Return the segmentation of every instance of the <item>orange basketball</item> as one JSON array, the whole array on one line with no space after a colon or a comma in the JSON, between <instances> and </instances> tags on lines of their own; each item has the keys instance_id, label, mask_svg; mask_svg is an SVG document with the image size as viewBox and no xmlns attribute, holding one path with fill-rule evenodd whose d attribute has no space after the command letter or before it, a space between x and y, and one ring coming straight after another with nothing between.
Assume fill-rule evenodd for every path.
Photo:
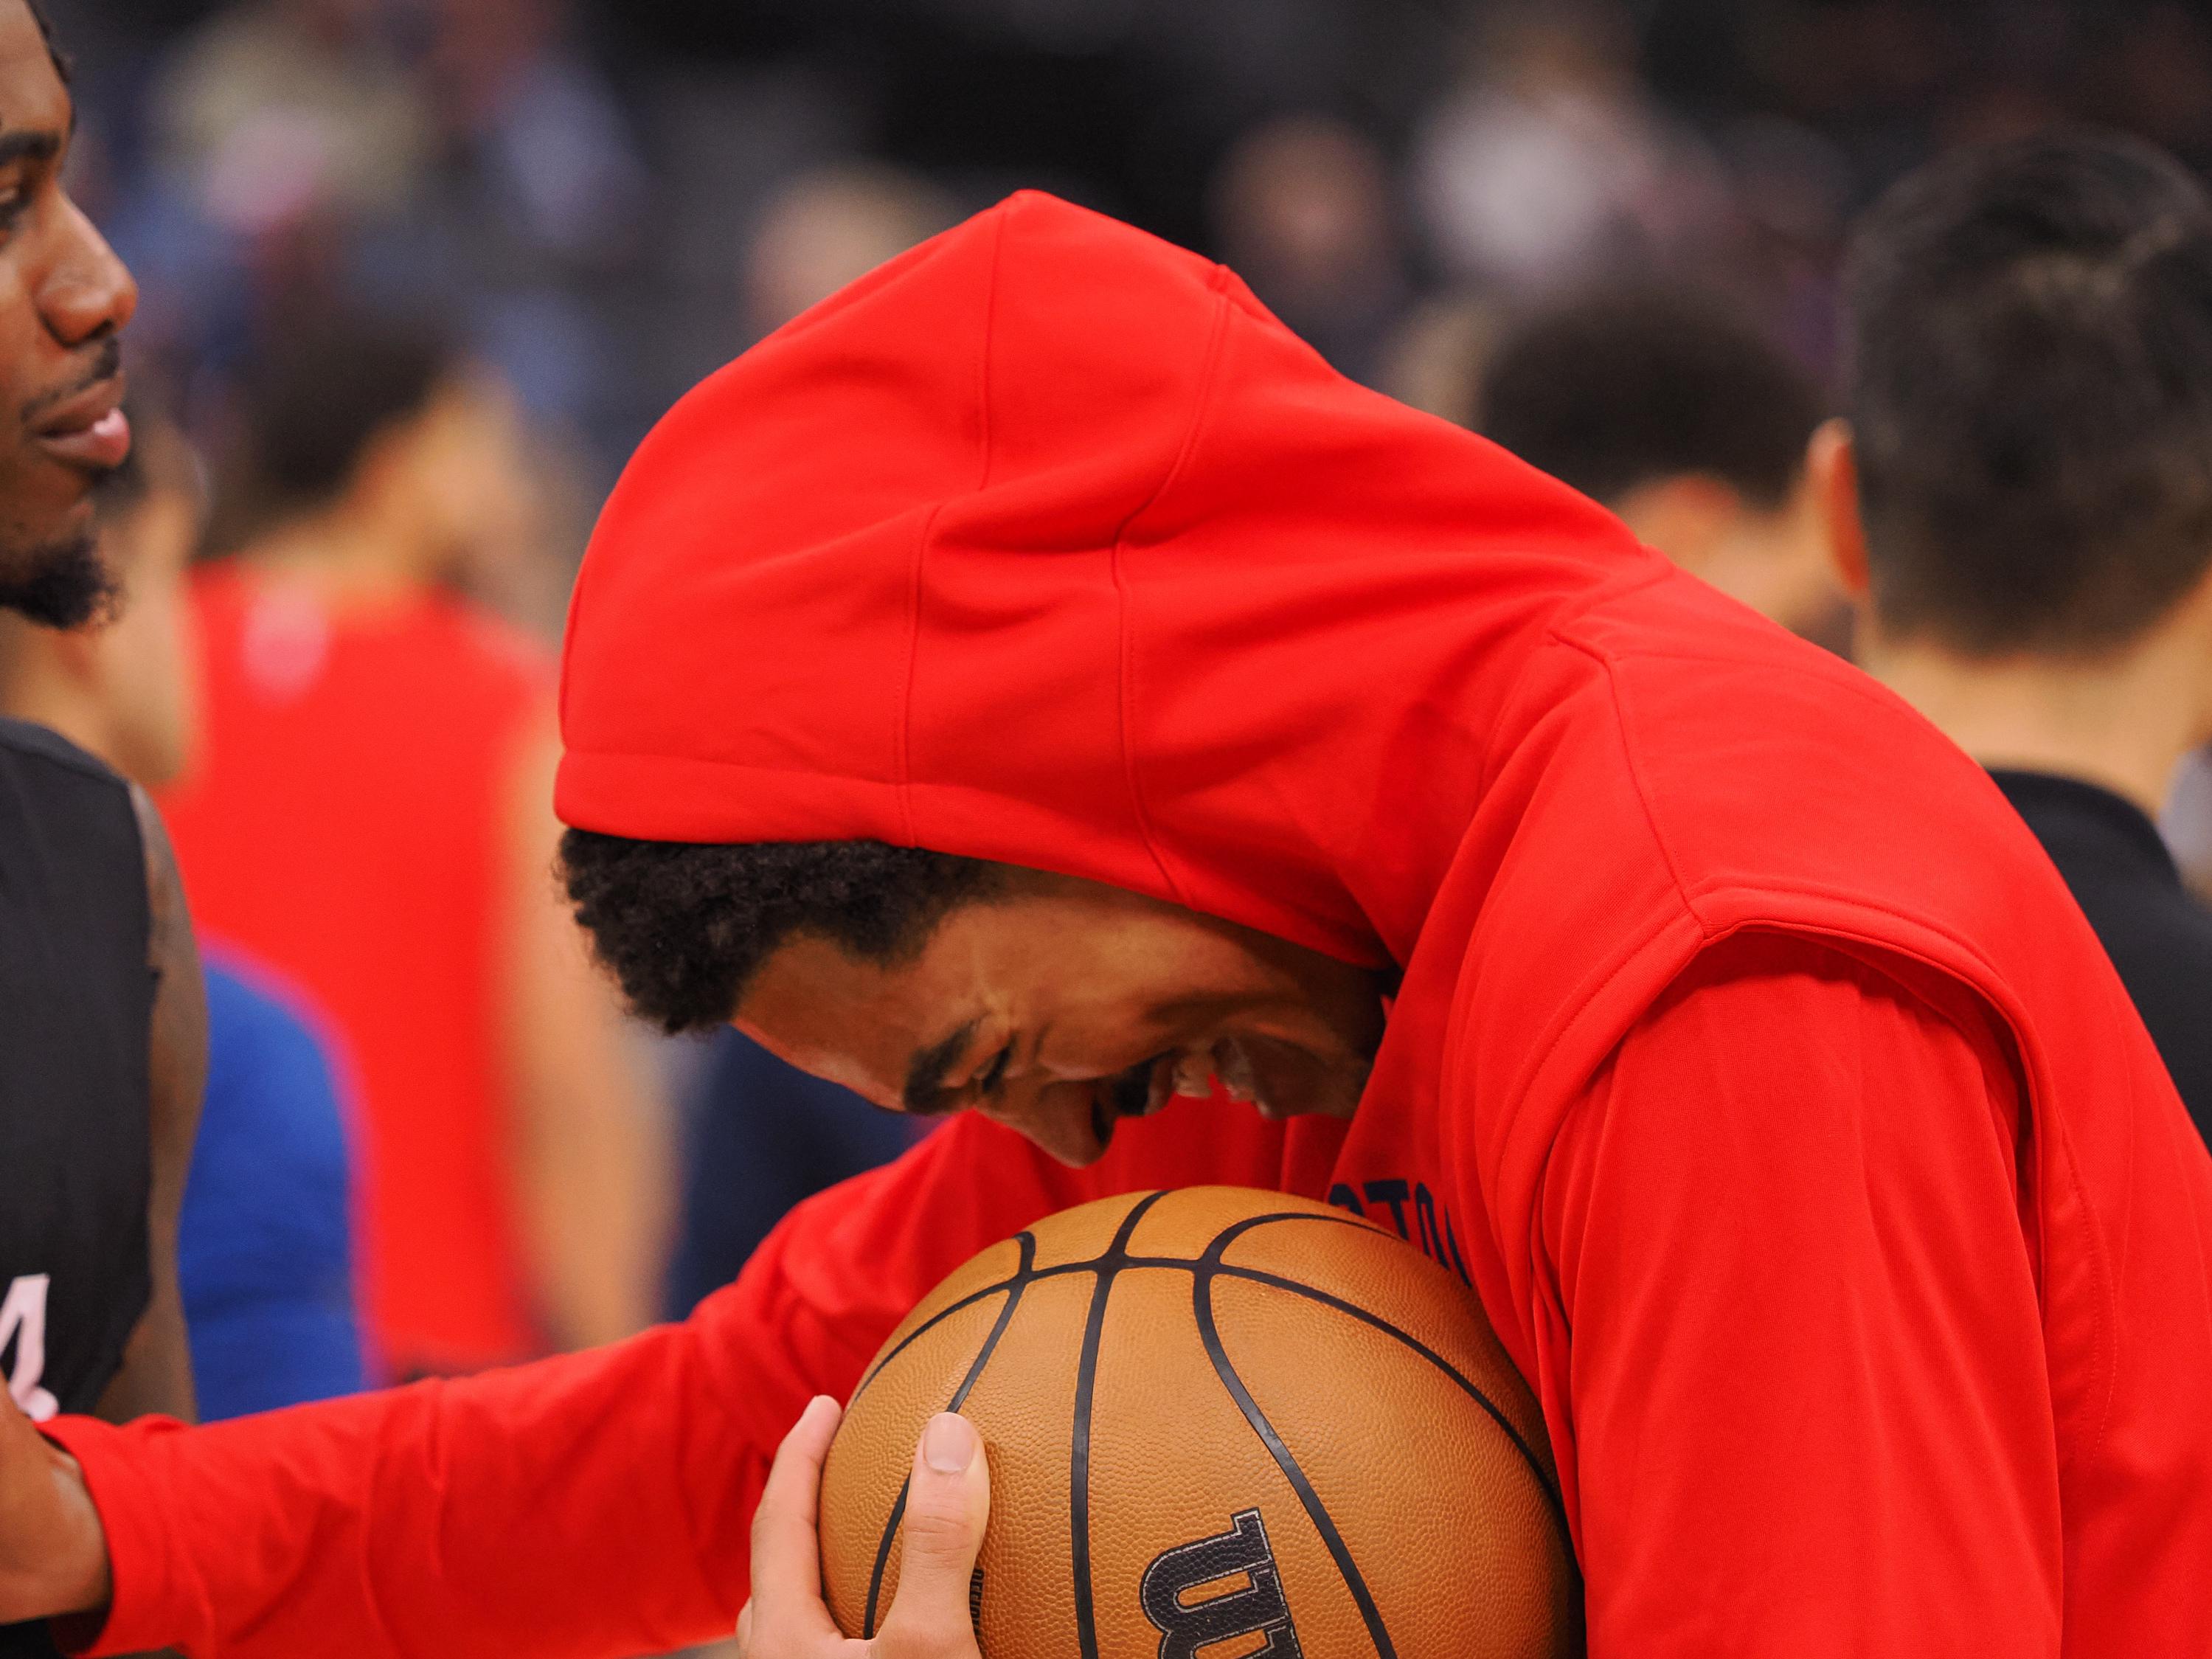
<instances>
[{"instance_id":1,"label":"orange basketball","mask_svg":"<svg viewBox=\"0 0 2212 1659\"><path fill-rule=\"evenodd\" d=\"M1471 1295L1453 1276L1393 1236L1334 1208L1272 1192L1203 1188L1111 1198L1057 1214L968 1261L911 1312L864 1375L827 1459L819 1508L823 1576L830 1610L847 1635L872 1636L896 1590L905 1482L921 1429L935 1412L957 1408L977 1426L988 1455L993 1504L971 1600L985 1659L1518 1659L1581 1651L1580 1591L1541 1417Z\"/></svg>"}]
</instances>

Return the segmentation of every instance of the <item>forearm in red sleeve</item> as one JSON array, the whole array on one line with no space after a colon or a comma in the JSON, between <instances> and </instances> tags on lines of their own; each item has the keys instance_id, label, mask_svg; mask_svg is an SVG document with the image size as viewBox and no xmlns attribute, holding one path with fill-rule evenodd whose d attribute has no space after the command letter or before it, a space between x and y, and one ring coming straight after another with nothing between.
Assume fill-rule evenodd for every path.
<instances>
[{"instance_id":1,"label":"forearm in red sleeve","mask_svg":"<svg viewBox=\"0 0 2212 1659\"><path fill-rule=\"evenodd\" d=\"M1543 1233L1563 1324L1547 1366L1565 1363L1592 1659L1999 1654L2019 1659L2059 1651L2061 1547L2053 1427L2046 1400L2037 1292L2016 1199L2018 1087L1992 1025L1969 1000L1802 942L1754 938L1717 947L1634 1030L1563 1126L1544 1184Z\"/></svg>"},{"instance_id":2,"label":"forearm in red sleeve","mask_svg":"<svg viewBox=\"0 0 2212 1659\"><path fill-rule=\"evenodd\" d=\"M898 1164L810 1201L770 1237L736 1285L708 1299L690 1321L606 1348L456 1382L434 1382L191 1430L155 1419L121 1429L75 1419L46 1425L82 1462L110 1540L115 1595L97 1652L179 1646L198 1659L313 1654L331 1659L617 1656L668 1650L729 1632L747 1591L746 1534L769 1455L811 1395L847 1394L872 1350L914 1300L966 1255L1066 1199L1024 1145L986 1124L950 1124Z\"/></svg>"}]
</instances>

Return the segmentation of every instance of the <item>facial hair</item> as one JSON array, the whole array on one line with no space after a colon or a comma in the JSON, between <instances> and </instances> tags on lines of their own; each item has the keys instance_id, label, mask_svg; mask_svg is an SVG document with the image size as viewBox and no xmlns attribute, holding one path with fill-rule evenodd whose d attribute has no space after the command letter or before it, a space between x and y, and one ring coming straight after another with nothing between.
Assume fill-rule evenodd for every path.
<instances>
[{"instance_id":1,"label":"facial hair","mask_svg":"<svg viewBox=\"0 0 2212 1659\"><path fill-rule=\"evenodd\" d=\"M110 615L118 592L114 576L101 558L96 541L88 532L32 550L20 572L0 572L0 609L12 611L37 624L64 631L80 628Z\"/></svg>"}]
</instances>

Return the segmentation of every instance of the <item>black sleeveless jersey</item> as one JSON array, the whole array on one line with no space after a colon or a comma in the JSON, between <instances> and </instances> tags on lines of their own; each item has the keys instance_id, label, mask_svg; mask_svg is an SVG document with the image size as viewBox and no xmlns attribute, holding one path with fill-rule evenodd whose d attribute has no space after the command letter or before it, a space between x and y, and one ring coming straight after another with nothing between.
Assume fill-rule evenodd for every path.
<instances>
[{"instance_id":1,"label":"black sleeveless jersey","mask_svg":"<svg viewBox=\"0 0 2212 1659\"><path fill-rule=\"evenodd\" d=\"M143 843L126 785L106 768L43 728L0 720L0 1382L33 1419L90 1409L119 1365L125 1344L149 1299L147 1214L150 1180L149 1045L155 974L149 965L149 915ZM54 1653L41 1628L0 1629L0 1659Z\"/></svg>"}]
</instances>

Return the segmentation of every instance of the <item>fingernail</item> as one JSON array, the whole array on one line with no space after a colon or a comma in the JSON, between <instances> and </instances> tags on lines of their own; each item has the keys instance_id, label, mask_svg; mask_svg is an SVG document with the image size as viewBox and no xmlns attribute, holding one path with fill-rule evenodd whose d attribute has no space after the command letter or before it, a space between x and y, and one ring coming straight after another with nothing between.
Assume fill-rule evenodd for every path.
<instances>
[{"instance_id":1,"label":"fingernail","mask_svg":"<svg viewBox=\"0 0 2212 1659\"><path fill-rule=\"evenodd\" d=\"M927 1426L923 1438L923 1457L931 1468L945 1474L963 1472L972 1462L980 1441L975 1428L963 1418L950 1413L935 1415Z\"/></svg>"}]
</instances>

